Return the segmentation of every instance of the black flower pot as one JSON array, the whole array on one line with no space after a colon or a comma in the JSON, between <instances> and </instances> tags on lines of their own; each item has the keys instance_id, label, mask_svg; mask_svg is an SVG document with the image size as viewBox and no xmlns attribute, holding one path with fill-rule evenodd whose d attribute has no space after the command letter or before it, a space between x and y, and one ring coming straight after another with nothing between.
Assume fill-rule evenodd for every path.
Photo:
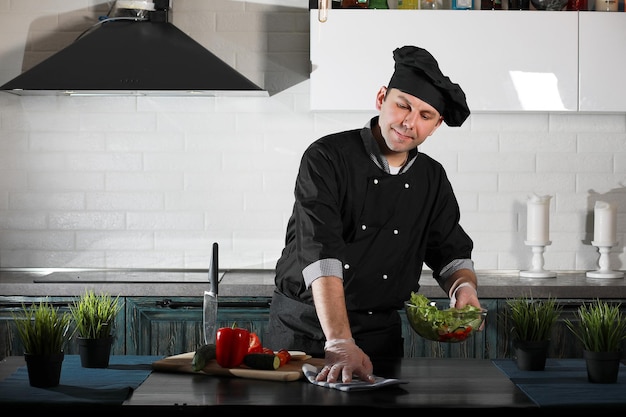
<instances>
[{"instance_id":1,"label":"black flower pot","mask_svg":"<svg viewBox=\"0 0 626 417\"><path fill-rule=\"evenodd\" d=\"M25 353L24 355L27 367L28 376L30 385L34 387L44 388L55 387L59 385L62 368L62 364L64 359L64 352L54 354L46 354L42 355Z\"/></svg>"},{"instance_id":2,"label":"black flower pot","mask_svg":"<svg viewBox=\"0 0 626 417\"><path fill-rule=\"evenodd\" d=\"M620 365L621 352L596 352L584 350L583 353L583 358L585 359L588 379L589 382L596 383L615 383L617 382Z\"/></svg>"},{"instance_id":3,"label":"black flower pot","mask_svg":"<svg viewBox=\"0 0 626 417\"><path fill-rule=\"evenodd\" d=\"M107 368L109 363L110 353L113 340L113 337L102 338L96 339L82 338L78 338L79 353L82 367L87 368Z\"/></svg>"},{"instance_id":4,"label":"black flower pot","mask_svg":"<svg viewBox=\"0 0 626 417\"><path fill-rule=\"evenodd\" d=\"M513 345L515 354L515 358L518 369L525 371L540 371L544 370L550 341L546 340L544 341L515 341Z\"/></svg>"}]
</instances>

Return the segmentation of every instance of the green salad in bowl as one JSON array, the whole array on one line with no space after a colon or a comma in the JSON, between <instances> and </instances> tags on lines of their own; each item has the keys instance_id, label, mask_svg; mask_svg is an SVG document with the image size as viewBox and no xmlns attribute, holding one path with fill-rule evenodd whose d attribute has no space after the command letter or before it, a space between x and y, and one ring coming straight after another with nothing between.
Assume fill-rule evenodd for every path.
<instances>
[{"instance_id":1,"label":"green salad in bowl","mask_svg":"<svg viewBox=\"0 0 626 417\"><path fill-rule=\"evenodd\" d=\"M468 305L460 309L450 307L449 304L439 303L430 300L423 295L412 292L411 297L405 304L405 311L409 322L412 328L417 334L426 339L434 341L455 343L464 341L476 331L478 331L486 316L488 310Z\"/></svg>"}]
</instances>

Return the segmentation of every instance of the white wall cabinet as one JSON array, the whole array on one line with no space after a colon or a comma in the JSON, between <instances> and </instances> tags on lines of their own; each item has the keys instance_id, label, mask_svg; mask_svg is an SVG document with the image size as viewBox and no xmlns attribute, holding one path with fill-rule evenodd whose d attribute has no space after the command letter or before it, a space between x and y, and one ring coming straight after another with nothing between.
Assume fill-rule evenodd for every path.
<instances>
[{"instance_id":1,"label":"white wall cabinet","mask_svg":"<svg viewBox=\"0 0 626 417\"><path fill-rule=\"evenodd\" d=\"M444 73L464 88L471 111L589 111L626 110L626 94L612 94L626 67L624 40L626 36L626 14L621 13L538 11L380 10L345 10L331 9L326 22L319 22L317 10L311 10L310 52L311 56L311 110L374 110L375 94L379 87L387 84L393 71L393 49L409 44L424 47L434 55ZM598 74L606 74L608 79L598 79ZM607 15L617 15L608 20L602 19ZM607 64L611 70L601 71Z\"/></svg>"},{"instance_id":2,"label":"white wall cabinet","mask_svg":"<svg viewBox=\"0 0 626 417\"><path fill-rule=\"evenodd\" d=\"M590 111L621 112L626 111L626 13L602 12L580 12L579 37L580 76L579 93L580 111Z\"/></svg>"}]
</instances>

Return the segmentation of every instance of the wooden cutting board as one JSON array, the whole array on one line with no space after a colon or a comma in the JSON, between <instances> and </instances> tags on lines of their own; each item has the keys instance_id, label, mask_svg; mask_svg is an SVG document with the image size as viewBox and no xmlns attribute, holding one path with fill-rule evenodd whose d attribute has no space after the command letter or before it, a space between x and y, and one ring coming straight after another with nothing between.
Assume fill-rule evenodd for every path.
<instances>
[{"instance_id":1,"label":"wooden cutting board","mask_svg":"<svg viewBox=\"0 0 626 417\"><path fill-rule=\"evenodd\" d=\"M184 373L239 377L243 378L267 380L278 381L294 381L303 378L302 365L305 363L309 363L315 366L323 366L324 362L324 358L313 358L309 355L301 354L295 354L290 362L282 366L276 370L256 370L241 366L237 368L224 368L217 364L215 360L210 361L204 369L200 371L193 371L191 364L195 352L188 352L181 354L168 357L152 363L152 367L154 371L165 372Z\"/></svg>"}]
</instances>

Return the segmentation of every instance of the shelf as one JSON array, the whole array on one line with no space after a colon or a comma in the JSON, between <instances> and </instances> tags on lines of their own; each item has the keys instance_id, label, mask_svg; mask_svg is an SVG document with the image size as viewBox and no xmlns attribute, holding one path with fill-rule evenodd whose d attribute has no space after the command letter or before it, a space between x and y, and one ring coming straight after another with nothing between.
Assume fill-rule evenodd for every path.
<instances>
[{"instance_id":1,"label":"shelf","mask_svg":"<svg viewBox=\"0 0 626 417\"><path fill-rule=\"evenodd\" d=\"M466 94L469 107L474 112L554 111L559 112L594 111L626 111L626 88L619 78L626 67L626 49L621 44L626 37L626 13L535 11L495 11L463 12L456 10L333 10L324 24L317 20L317 10L310 10L311 96L311 109L335 111L375 111L375 94L381 86L386 85L393 71L393 49L409 44L426 48L438 61L442 72L462 87ZM375 30L379 27L394 30Z\"/></svg>"}]
</instances>

